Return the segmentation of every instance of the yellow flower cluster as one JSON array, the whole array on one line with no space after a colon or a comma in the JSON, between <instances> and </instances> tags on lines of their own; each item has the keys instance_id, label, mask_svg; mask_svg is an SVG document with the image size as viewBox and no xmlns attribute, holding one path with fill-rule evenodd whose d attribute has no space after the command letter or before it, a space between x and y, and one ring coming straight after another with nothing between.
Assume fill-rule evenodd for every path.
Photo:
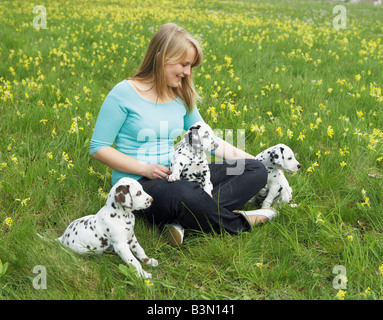
<instances>
[{"instance_id":1,"label":"yellow flower cluster","mask_svg":"<svg viewBox=\"0 0 383 320\"><path fill-rule=\"evenodd\" d=\"M321 218L322 214L321 212L318 212L317 216L316 221L317 224L321 224L326 223L324 222L326 221Z\"/></svg>"},{"instance_id":2,"label":"yellow flower cluster","mask_svg":"<svg viewBox=\"0 0 383 320\"><path fill-rule=\"evenodd\" d=\"M362 189L361 192L364 198L364 202L363 202L360 204L364 207L365 206L369 208L371 208L370 204L370 200L369 197L366 196L367 193L365 189Z\"/></svg>"},{"instance_id":3,"label":"yellow flower cluster","mask_svg":"<svg viewBox=\"0 0 383 320\"><path fill-rule=\"evenodd\" d=\"M264 125L261 125L259 128L258 125L253 125L252 123L250 130L252 132L256 132L257 134L262 136L263 134L266 130Z\"/></svg>"},{"instance_id":4,"label":"yellow flower cluster","mask_svg":"<svg viewBox=\"0 0 383 320\"><path fill-rule=\"evenodd\" d=\"M363 292L360 293L361 296L366 298L370 297L372 293L371 294L371 289L370 287L366 287L368 288Z\"/></svg>"},{"instance_id":5,"label":"yellow flower cluster","mask_svg":"<svg viewBox=\"0 0 383 320\"><path fill-rule=\"evenodd\" d=\"M312 164L311 165L306 171L310 173L315 171L315 168L319 166L318 160L319 162L319 160L322 156L322 154L320 150L319 149L316 153L317 159L317 161L316 161ZM330 153L330 151L326 151L325 150L324 155L329 155Z\"/></svg>"},{"instance_id":6,"label":"yellow flower cluster","mask_svg":"<svg viewBox=\"0 0 383 320\"><path fill-rule=\"evenodd\" d=\"M11 217L7 217L4 222L5 222L6 225L10 228L12 226L13 220Z\"/></svg>"},{"instance_id":7,"label":"yellow flower cluster","mask_svg":"<svg viewBox=\"0 0 383 320\"><path fill-rule=\"evenodd\" d=\"M100 199L106 200L108 197L108 193L106 192L100 187L98 190L98 194Z\"/></svg>"},{"instance_id":8,"label":"yellow flower cluster","mask_svg":"<svg viewBox=\"0 0 383 320\"><path fill-rule=\"evenodd\" d=\"M152 283L154 282L152 282L149 280L145 280L145 284L150 287L151 286L155 285Z\"/></svg>"},{"instance_id":9,"label":"yellow flower cluster","mask_svg":"<svg viewBox=\"0 0 383 320\"><path fill-rule=\"evenodd\" d=\"M338 293L336 294L335 299L340 300L344 300L346 293L346 291L339 289Z\"/></svg>"},{"instance_id":10,"label":"yellow flower cluster","mask_svg":"<svg viewBox=\"0 0 383 320\"><path fill-rule=\"evenodd\" d=\"M72 118L72 122L73 121L69 130L70 133L74 134L74 133L78 134L79 132L79 130L84 130L84 128L83 127L79 127L77 122L82 120L80 116L76 116L78 117Z\"/></svg>"},{"instance_id":11,"label":"yellow flower cluster","mask_svg":"<svg viewBox=\"0 0 383 320\"><path fill-rule=\"evenodd\" d=\"M31 200L31 199L29 196L28 198L21 200L23 199L16 199L14 200L20 202L21 206L27 206L27 202Z\"/></svg>"},{"instance_id":12,"label":"yellow flower cluster","mask_svg":"<svg viewBox=\"0 0 383 320\"><path fill-rule=\"evenodd\" d=\"M62 151L62 156L63 162L64 160L67 164L67 168L70 169L73 167L74 167L73 161L69 159L69 158L68 154L64 151L63 153Z\"/></svg>"},{"instance_id":13,"label":"yellow flower cluster","mask_svg":"<svg viewBox=\"0 0 383 320\"><path fill-rule=\"evenodd\" d=\"M104 181L110 179L112 175L111 174L109 168L106 168L106 170L105 174L101 174L101 173L96 171L93 167L94 166L89 166L87 169L90 176L96 176L100 179Z\"/></svg>"}]
</instances>

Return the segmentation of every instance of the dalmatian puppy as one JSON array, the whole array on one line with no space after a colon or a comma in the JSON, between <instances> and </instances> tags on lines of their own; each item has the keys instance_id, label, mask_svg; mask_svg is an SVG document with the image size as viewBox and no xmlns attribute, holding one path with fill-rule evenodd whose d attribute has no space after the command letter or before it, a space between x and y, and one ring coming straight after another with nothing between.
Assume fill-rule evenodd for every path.
<instances>
[{"instance_id":1,"label":"dalmatian puppy","mask_svg":"<svg viewBox=\"0 0 383 320\"><path fill-rule=\"evenodd\" d=\"M255 196L255 203L262 204L262 208L270 208L273 202L290 202L292 198L292 190L283 172L283 171L292 172L296 172L302 167L295 158L293 151L287 146L283 144L279 144L265 150L256 156L255 159L260 160L265 166L268 171L268 176L266 186Z\"/></svg>"},{"instance_id":2,"label":"dalmatian puppy","mask_svg":"<svg viewBox=\"0 0 383 320\"><path fill-rule=\"evenodd\" d=\"M176 146L173 158L169 167L172 173L166 178L170 182L181 180L196 181L211 197L212 195L213 186L210 179L210 172L205 152L210 152L216 150L218 144L215 139L215 135L209 125L201 121L199 121L189 128L180 143Z\"/></svg>"},{"instance_id":3,"label":"dalmatian puppy","mask_svg":"<svg viewBox=\"0 0 383 320\"><path fill-rule=\"evenodd\" d=\"M112 187L105 205L101 208L97 214L85 216L74 221L69 225L62 236L57 239L64 245L76 252L81 254L88 253L101 253L108 249L113 249L122 259L128 266L132 263L140 277L151 278L151 274L144 271L135 256L141 261L154 267L158 265L157 260L148 257L136 239L134 232L135 217L132 211L134 210L145 209L149 207L153 200L143 189L139 182L130 178L122 178Z\"/></svg>"}]
</instances>

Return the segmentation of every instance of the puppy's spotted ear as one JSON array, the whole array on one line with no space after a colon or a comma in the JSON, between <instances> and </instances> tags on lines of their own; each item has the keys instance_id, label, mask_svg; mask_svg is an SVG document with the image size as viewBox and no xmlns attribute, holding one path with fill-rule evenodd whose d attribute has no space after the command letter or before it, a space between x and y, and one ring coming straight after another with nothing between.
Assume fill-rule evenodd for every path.
<instances>
[{"instance_id":1,"label":"puppy's spotted ear","mask_svg":"<svg viewBox=\"0 0 383 320\"><path fill-rule=\"evenodd\" d=\"M115 201L121 205L125 207L131 208L132 207L132 203L129 191L130 190L130 186L128 185L121 185L117 187L115 193Z\"/></svg>"},{"instance_id":2,"label":"puppy's spotted ear","mask_svg":"<svg viewBox=\"0 0 383 320\"><path fill-rule=\"evenodd\" d=\"M187 140L189 144L189 145L194 147L198 146L199 139L198 130L201 126L199 125L194 126L190 127L187 133Z\"/></svg>"},{"instance_id":3,"label":"puppy's spotted ear","mask_svg":"<svg viewBox=\"0 0 383 320\"><path fill-rule=\"evenodd\" d=\"M283 165L283 153L279 152L281 151L277 149L274 149L270 154L270 159L273 164L280 165L280 166Z\"/></svg>"},{"instance_id":4,"label":"puppy's spotted ear","mask_svg":"<svg viewBox=\"0 0 383 320\"><path fill-rule=\"evenodd\" d=\"M201 125L197 124L199 125L194 125L188 129L191 131L196 130L197 130L201 128Z\"/></svg>"},{"instance_id":5,"label":"puppy's spotted ear","mask_svg":"<svg viewBox=\"0 0 383 320\"><path fill-rule=\"evenodd\" d=\"M192 145L193 138L193 134L192 131L189 131L187 135L187 140L190 146L191 145Z\"/></svg>"}]
</instances>

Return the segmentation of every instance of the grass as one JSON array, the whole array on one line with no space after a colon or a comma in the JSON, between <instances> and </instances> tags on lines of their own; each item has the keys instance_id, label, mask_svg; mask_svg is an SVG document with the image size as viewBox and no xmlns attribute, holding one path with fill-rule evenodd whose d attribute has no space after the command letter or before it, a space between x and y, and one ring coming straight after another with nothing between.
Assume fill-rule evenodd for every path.
<instances>
[{"instance_id":1,"label":"grass","mask_svg":"<svg viewBox=\"0 0 383 320\"><path fill-rule=\"evenodd\" d=\"M323 1L144 1L99 1L50 1L47 5L47 29L33 29L33 3L29 1L3 1L0 5L2 26L0 33L0 129L2 136L0 151L0 299L356 299L382 299L383 249L382 195L383 191L383 118L381 110L383 99L383 26L381 20L383 8L366 3L344 5L347 11L347 28L339 30L332 27L334 3ZM79 217L97 212L104 202L111 185L111 171L89 157L89 143L100 106L115 84L131 75L140 63L150 39L157 28L168 21L176 21L201 40L205 56L204 64L193 72L196 86L203 99L198 106L205 119L214 129L234 129L233 136L223 137L238 142L236 129L245 129L246 151L255 154L276 143L285 143L292 148L303 167L296 175L287 177L294 191L293 200L299 207L281 206L279 217L252 232L235 235L188 232L181 248L170 247L160 229L141 220L137 220L136 235L148 254L159 260L158 268L145 267L154 277L148 282L137 279L116 254L110 253L99 256L79 256L55 242L39 240L36 231L53 239L61 234L69 223ZM38 273L33 273L34 266L45 266L47 287L38 291L32 284ZM337 275L333 271L336 265L344 266L343 289L334 287L333 282Z\"/></svg>"}]
</instances>

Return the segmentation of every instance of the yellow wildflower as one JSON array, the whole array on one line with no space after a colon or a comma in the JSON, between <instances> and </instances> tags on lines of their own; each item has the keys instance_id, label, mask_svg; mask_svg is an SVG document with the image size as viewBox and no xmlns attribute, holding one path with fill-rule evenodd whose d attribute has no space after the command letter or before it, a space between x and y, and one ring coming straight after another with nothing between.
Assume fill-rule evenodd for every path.
<instances>
[{"instance_id":1,"label":"yellow wildflower","mask_svg":"<svg viewBox=\"0 0 383 320\"><path fill-rule=\"evenodd\" d=\"M98 194L100 198L106 200L108 197L108 193L104 192L102 188L100 187L98 190Z\"/></svg>"},{"instance_id":2,"label":"yellow wildflower","mask_svg":"<svg viewBox=\"0 0 383 320\"><path fill-rule=\"evenodd\" d=\"M148 286L153 286L153 283L149 280L145 280L145 282L147 285Z\"/></svg>"},{"instance_id":3,"label":"yellow wildflower","mask_svg":"<svg viewBox=\"0 0 383 320\"><path fill-rule=\"evenodd\" d=\"M318 106L320 110L324 111L328 108L326 106L321 103L318 105Z\"/></svg>"},{"instance_id":4,"label":"yellow wildflower","mask_svg":"<svg viewBox=\"0 0 383 320\"><path fill-rule=\"evenodd\" d=\"M255 125L251 124L251 129L250 127L251 132L255 132L260 135L263 135L264 131L265 133L265 129L264 125L261 125L259 128L258 125Z\"/></svg>"},{"instance_id":5,"label":"yellow wildflower","mask_svg":"<svg viewBox=\"0 0 383 320\"><path fill-rule=\"evenodd\" d=\"M20 202L21 206L27 206L27 202L30 201L30 197L27 198L23 200L19 199L16 199L14 200Z\"/></svg>"},{"instance_id":6,"label":"yellow wildflower","mask_svg":"<svg viewBox=\"0 0 383 320\"><path fill-rule=\"evenodd\" d=\"M16 75L15 71L13 67L9 67L9 70L14 77Z\"/></svg>"},{"instance_id":7,"label":"yellow wildflower","mask_svg":"<svg viewBox=\"0 0 383 320\"><path fill-rule=\"evenodd\" d=\"M20 112L18 109L16 113L20 118L24 118L25 116L25 114Z\"/></svg>"},{"instance_id":8,"label":"yellow wildflower","mask_svg":"<svg viewBox=\"0 0 383 320\"><path fill-rule=\"evenodd\" d=\"M281 136L285 135L284 134L282 131L281 127L277 127L275 131L277 132L275 133L277 133Z\"/></svg>"},{"instance_id":9,"label":"yellow wildflower","mask_svg":"<svg viewBox=\"0 0 383 320\"><path fill-rule=\"evenodd\" d=\"M73 162L74 161L70 160L68 154L65 152L62 153L62 157L67 163L67 168L70 169L73 167L74 167Z\"/></svg>"},{"instance_id":10,"label":"yellow wildflower","mask_svg":"<svg viewBox=\"0 0 383 320\"><path fill-rule=\"evenodd\" d=\"M360 293L361 296L366 297L370 296L371 295L371 291L370 287L366 287L368 288L363 292Z\"/></svg>"},{"instance_id":11,"label":"yellow wildflower","mask_svg":"<svg viewBox=\"0 0 383 320\"><path fill-rule=\"evenodd\" d=\"M57 181L61 184L66 178L66 174L60 174L60 176L61 177L57 178Z\"/></svg>"},{"instance_id":12,"label":"yellow wildflower","mask_svg":"<svg viewBox=\"0 0 383 320\"><path fill-rule=\"evenodd\" d=\"M335 299L341 300L345 300L344 299L346 293L347 292L340 289L337 294L336 293Z\"/></svg>"},{"instance_id":13,"label":"yellow wildflower","mask_svg":"<svg viewBox=\"0 0 383 320\"><path fill-rule=\"evenodd\" d=\"M357 114L359 118L363 121L364 120L363 115L364 115L362 111L357 111Z\"/></svg>"},{"instance_id":14,"label":"yellow wildflower","mask_svg":"<svg viewBox=\"0 0 383 320\"><path fill-rule=\"evenodd\" d=\"M72 122L73 121L69 130L69 132L73 134L74 133L78 134L79 130L84 130L84 128L82 127L79 128L78 125L78 121L81 121L82 120L80 116L76 116L78 117L72 118Z\"/></svg>"},{"instance_id":15,"label":"yellow wildflower","mask_svg":"<svg viewBox=\"0 0 383 320\"><path fill-rule=\"evenodd\" d=\"M218 94L215 90L214 94L211 94L210 96L215 99L219 98L218 97Z\"/></svg>"},{"instance_id":16,"label":"yellow wildflower","mask_svg":"<svg viewBox=\"0 0 383 320\"><path fill-rule=\"evenodd\" d=\"M334 133L334 131L331 125L329 127L328 125L327 132L328 135L331 139L333 137Z\"/></svg>"},{"instance_id":17,"label":"yellow wildflower","mask_svg":"<svg viewBox=\"0 0 383 320\"><path fill-rule=\"evenodd\" d=\"M363 207L366 206L369 208L371 208L369 201L370 200L369 197L366 196L366 192L367 193L365 189L362 189L361 192L363 196L365 201L362 203L361 204Z\"/></svg>"},{"instance_id":18,"label":"yellow wildflower","mask_svg":"<svg viewBox=\"0 0 383 320\"><path fill-rule=\"evenodd\" d=\"M349 154L348 148L349 149L346 145L344 148L344 151L341 147L339 150L339 152L342 157L346 155L346 153Z\"/></svg>"},{"instance_id":19,"label":"yellow wildflower","mask_svg":"<svg viewBox=\"0 0 383 320\"><path fill-rule=\"evenodd\" d=\"M7 217L5 220L5 224L10 228L13 222L13 219L11 217Z\"/></svg>"},{"instance_id":20,"label":"yellow wildflower","mask_svg":"<svg viewBox=\"0 0 383 320\"><path fill-rule=\"evenodd\" d=\"M216 111L215 107L209 107L207 111L207 114L210 115L213 121L213 122L217 122L218 114Z\"/></svg>"},{"instance_id":21,"label":"yellow wildflower","mask_svg":"<svg viewBox=\"0 0 383 320\"><path fill-rule=\"evenodd\" d=\"M371 207L369 201L370 199L367 197L365 197L365 202L362 203L362 206L366 206L370 208Z\"/></svg>"},{"instance_id":22,"label":"yellow wildflower","mask_svg":"<svg viewBox=\"0 0 383 320\"><path fill-rule=\"evenodd\" d=\"M315 167L319 166L318 162L316 162L311 165L313 166L310 166L307 170L307 172L311 172L315 171Z\"/></svg>"},{"instance_id":23,"label":"yellow wildflower","mask_svg":"<svg viewBox=\"0 0 383 320\"><path fill-rule=\"evenodd\" d=\"M305 137L305 136L301 131L300 134L298 138L296 139L299 140L303 141Z\"/></svg>"},{"instance_id":24,"label":"yellow wildflower","mask_svg":"<svg viewBox=\"0 0 383 320\"><path fill-rule=\"evenodd\" d=\"M12 161L17 165L18 165L18 158L13 154L11 158Z\"/></svg>"},{"instance_id":25,"label":"yellow wildflower","mask_svg":"<svg viewBox=\"0 0 383 320\"><path fill-rule=\"evenodd\" d=\"M325 221L319 217L323 214L320 212L318 212L316 220L316 223L324 223Z\"/></svg>"}]
</instances>

